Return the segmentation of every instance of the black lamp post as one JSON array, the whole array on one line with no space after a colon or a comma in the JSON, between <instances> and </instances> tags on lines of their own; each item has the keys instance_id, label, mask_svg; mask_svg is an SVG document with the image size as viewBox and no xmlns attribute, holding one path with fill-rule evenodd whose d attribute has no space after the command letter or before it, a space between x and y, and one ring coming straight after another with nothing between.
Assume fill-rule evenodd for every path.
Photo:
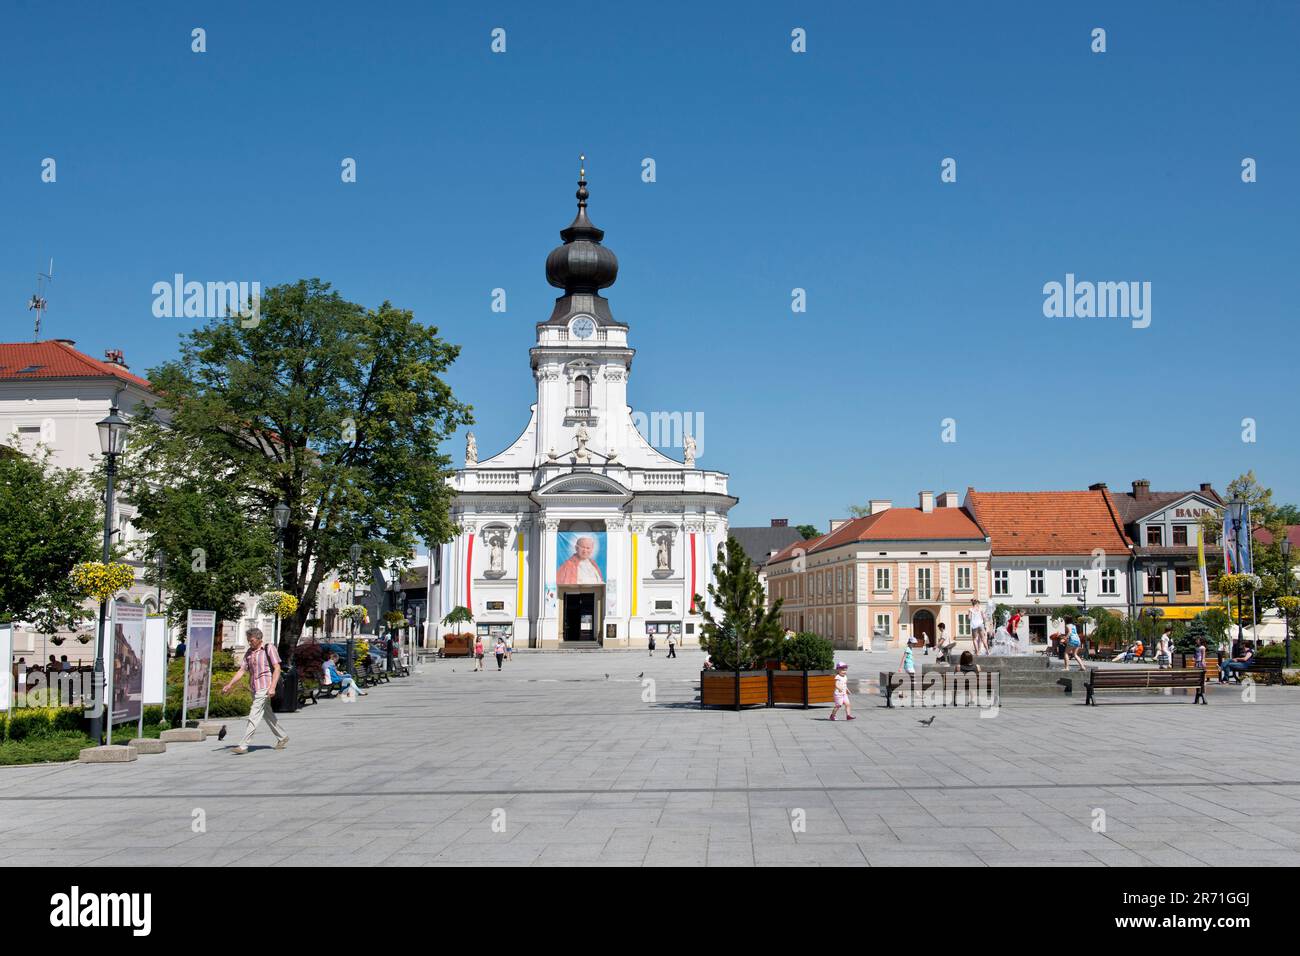
<instances>
[{"instance_id":1,"label":"black lamp post","mask_svg":"<svg viewBox=\"0 0 1300 956\"><path fill-rule=\"evenodd\" d=\"M276 529L277 550L276 555L277 566L276 585L277 591L283 591L283 572L282 567L284 536L290 517L290 509L288 505L282 502L273 507L273 518ZM278 652L279 626L280 616L278 612L275 617L275 634L274 639Z\"/></svg>"},{"instance_id":2,"label":"black lamp post","mask_svg":"<svg viewBox=\"0 0 1300 956\"><path fill-rule=\"evenodd\" d=\"M1245 502L1240 499L1235 499L1229 503L1229 511L1233 533L1233 541L1232 546L1235 565L1234 570L1237 574L1242 575L1241 562L1240 534ZM1242 588L1237 590L1237 599L1238 637L1237 644L1239 650L1244 638L1242 616Z\"/></svg>"},{"instance_id":3,"label":"black lamp post","mask_svg":"<svg viewBox=\"0 0 1300 956\"><path fill-rule=\"evenodd\" d=\"M1289 528L1284 530L1284 536L1280 545L1284 563L1284 596L1289 596L1291 577L1289 567L1289 562L1291 547ZM1284 610L1285 666L1289 668L1291 664L1291 636L1289 624L1289 611Z\"/></svg>"},{"instance_id":4,"label":"black lamp post","mask_svg":"<svg viewBox=\"0 0 1300 956\"><path fill-rule=\"evenodd\" d=\"M113 404L107 417L97 423L102 454L105 459L106 486L104 500L104 524L102 550L102 560L106 565L111 559L111 540L113 532L114 496L114 481L117 465L117 458L124 452L129 423L120 417L117 406ZM105 702L103 698L105 685L103 657L106 639L107 599L100 602L99 633L96 644L93 676L95 712L90 720L90 737L98 744L102 739Z\"/></svg>"}]
</instances>

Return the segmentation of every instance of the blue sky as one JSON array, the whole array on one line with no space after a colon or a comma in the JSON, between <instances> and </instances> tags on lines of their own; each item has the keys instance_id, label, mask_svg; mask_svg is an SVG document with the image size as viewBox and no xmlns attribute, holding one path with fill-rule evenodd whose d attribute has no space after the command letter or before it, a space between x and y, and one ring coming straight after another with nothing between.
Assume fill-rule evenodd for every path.
<instances>
[{"instance_id":1,"label":"blue sky","mask_svg":"<svg viewBox=\"0 0 1300 956\"><path fill-rule=\"evenodd\" d=\"M609 300L637 347L629 398L636 409L704 413L703 466L731 472L736 524L765 524L772 515L820 524L872 496L912 504L917 490L1075 488L1147 478L1160 489L1218 485L1252 467L1281 500L1300 501L1295 448L1296 222L1300 222L1297 3L578 4L34 3L8 2L0 27L0 339L30 339L35 273L56 259L45 337L71 337L91 355L119 346L137 372L168 358L188 320L153 318L151 284L172 277L274 283L317 275L366 305L390 298L464 347L450 380L476 411L479 448L485 458L518 435L535 394L526 352L556 293L544 281L543 260L572 216L577 153L587 152L592 214L622 266ZM1150 281L1153 322L1043 317L1043 284L1069 274L1096 281ZM1241 183L1242 157L1258 160L1258 183ZM342 158L357 159L358 182L340 182ZM192 28L206 28L208 53L191 53ZM1090 52L1092 28L1107 29L1107 53ZM957 183L939 182L944 157L957 159ZM57 159L58 182L40 182L41 160ZM807 313L791 313L792 288L807 289ZM506 29L507 53L489 51L492 28ZM807 54L790 51L793 28L807 30ZM941 420L957 419L957 442L941 443ZM508 312L489 310L495 287L507 289ZM655 158L658 182L641 182L642 158ZM1257 442L1240 440L1245 417L1257 421Z\"/></svg>"}]
</instances>

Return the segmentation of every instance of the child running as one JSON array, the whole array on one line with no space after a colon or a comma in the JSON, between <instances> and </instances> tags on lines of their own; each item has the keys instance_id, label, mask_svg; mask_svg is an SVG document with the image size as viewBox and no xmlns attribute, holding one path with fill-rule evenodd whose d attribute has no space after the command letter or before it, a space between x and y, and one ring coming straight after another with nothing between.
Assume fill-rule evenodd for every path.
<instances>
[{"instance_id":1,"label":"child running","mask_svg":"<svg viewBox=\"0 0 1300 956\"><path fill-rule=\"evenodd\" d=\"M847 673L848 665L844 662L836 663L835 674L834 706L829 719L834 721L838 711L842 705L845 710L847 720L857 719L852 715L849 697L849 691L847 683Z\"/></svg>"}]
</instances>

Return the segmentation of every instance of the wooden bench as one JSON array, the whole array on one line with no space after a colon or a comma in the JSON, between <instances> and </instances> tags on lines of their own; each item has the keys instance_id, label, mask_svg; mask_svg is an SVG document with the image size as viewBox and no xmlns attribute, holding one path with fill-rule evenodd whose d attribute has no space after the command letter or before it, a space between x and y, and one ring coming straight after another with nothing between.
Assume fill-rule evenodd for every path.
<instances>
[{"instance_id":1,"label":"wooden bench","mask_svg":"<svg viewBox=\"0 0 1300 956\"><path fill-rule=\"evenodd\" d=\"M893 694L904 686L904 677L909 678L908 686L914 693L916 687L915 676L904 672L886 671L879 673L878 686L881 694L885 697L886 707L892 708L892 700Z\"/></svg>"},{"instance_id":2,"label":"wooden bench","mask_svg":"<svg viewBox=\"0 0 1300 956\"><path fill-rule=\"evenodd\" d=\"M1197 691L1193 703L1206 704L1205 692L1206 671L1196 669L1135 669L1126 668L1090 669L1088 682L1085 686L1086 694L1085 704L1095 705L1095 691L1105 689L1186 688L1193 688Z\"/></svg>"},{"instance_id":3,"label":"wooden bench","mask_svg":"<svg viewBox=\"0 0 1300 956\"><path fill-rule=\"evenodd\" d=\"M1216 656L1207 648L1205 659L1205 665L1207 676L1207 681L1219 679L1219 664ZM1195 669L1195 653L1180 652L1175 654L1175 658L1183 669Z\"/></svg>"},{"instance_id":4,"label":"wooden bench","mask_svg":"<svg viewBox=\"0 0 1300 956\"><path fill-rule=\"evenodd\" d=\"M314 690L308 688L305 681L299 681L298 686L298 708L301 709L308 703L315 704L317 702Z\"/></svg>"},{"instance_id":5,"label":"wooden bench","mask_svg":"<svg viewBox=\"0 0 1300 956\"><path fill-rule=\"evenodd\" d=\"M1256 656L1247 665L1244 673L1254 678L1264 678L1258 682L1266 684L1281 683L1284 664L1283 659L1267 659L1261 660ZM1232 677L1236 679L1237 683L1241 683L1241 672L1233 672Z\"/></svg>"},{"instance_id":6,"label":"wooden bench","mask_svg":"<svg viewBox=\"0 0 1300 956\"><path fill-rule=\"evenodd\" d=\"M315 690L315 698L318 702L321 698L330 699L336 697L341 693L341 685L337 682L321 683Z\"/></svg>"}]
</instances>

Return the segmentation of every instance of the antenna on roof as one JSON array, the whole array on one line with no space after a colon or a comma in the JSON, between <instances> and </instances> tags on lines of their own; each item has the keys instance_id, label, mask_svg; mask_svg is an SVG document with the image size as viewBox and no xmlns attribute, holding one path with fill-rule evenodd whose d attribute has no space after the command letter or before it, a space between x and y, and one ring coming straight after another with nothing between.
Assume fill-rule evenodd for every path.
<instances>
[{"instance_id":1,"label":"antenna on roof","mask_svg":"<svg viewBox=\"0 0 1300 956\"><path fill-rule=\"evenodd\" d=\"M42 319L48 304L43 294L46 282L52 282L54 274L53 260L51 256L48 273L37 272L37 290L28 303L28 310L36 312L34 332L34 342L40 341Z\"/></svg>"}]
</instances>

